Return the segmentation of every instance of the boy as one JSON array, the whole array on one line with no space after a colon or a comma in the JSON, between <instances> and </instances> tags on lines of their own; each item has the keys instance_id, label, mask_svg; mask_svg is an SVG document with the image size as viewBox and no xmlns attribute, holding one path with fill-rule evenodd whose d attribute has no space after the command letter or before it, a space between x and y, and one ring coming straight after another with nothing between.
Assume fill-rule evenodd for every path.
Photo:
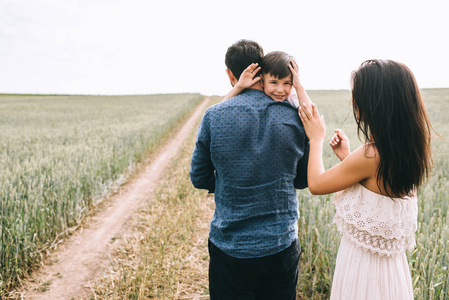
<instances>
[{"instance_id":1,"label":"boy","mask_svg":"<svg viewBox=\"0 0 449 300\"><path fill-rule=\"evenodd\" d=\"M265 93L272 99L276 101L284 101L286 100L294 106L298 108L298 100L308 105L312 104L305 90L300 82L298 74L298 67L293 57L282 51L274 51L264 56L260 66L256 63L251 64L248 68L243 71L238 82L226 96L224 100L231 98L239 94L244 90L260 80L261 85ZM261 69L262 71L260 76L255 76ZM292 90L292 86L296 89L296 94Z\"/></svg>"}]
</instances>

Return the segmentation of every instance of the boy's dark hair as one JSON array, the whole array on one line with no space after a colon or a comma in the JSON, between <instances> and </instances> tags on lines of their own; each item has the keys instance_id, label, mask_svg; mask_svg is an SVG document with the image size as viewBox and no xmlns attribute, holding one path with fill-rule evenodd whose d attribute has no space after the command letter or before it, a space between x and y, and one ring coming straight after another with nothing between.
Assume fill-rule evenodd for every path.
<instances>
[{"instance_id":1,"label":"boy's dark hair","mask_svg":"<svg viewBox=\"0 0 449 300\"><path fill-rule=\"evenodd\" d=\"M291 75L292 74L288 66L289 66L291 61L295 58L284 52L280 51L274 51L269 53L263 58L261 68L263 74L269 74L274 77L281 79Z\"/></svg>"},{"instance_id":2,"label":"boy's dark hair","mask_svg":"<svg viewBox=\"0 0 449 300\"><path fill-rule=\"evenodd\" d=\"M236 79L239 79L242 73L249 65L253 63L257 63L261 66L263 55L264 55L262 47L257 43L253 41L243 39L238 41L232 45L228 48L226 53L225 60L226 67L231 70Z\"/></svg>"}]
</instances>

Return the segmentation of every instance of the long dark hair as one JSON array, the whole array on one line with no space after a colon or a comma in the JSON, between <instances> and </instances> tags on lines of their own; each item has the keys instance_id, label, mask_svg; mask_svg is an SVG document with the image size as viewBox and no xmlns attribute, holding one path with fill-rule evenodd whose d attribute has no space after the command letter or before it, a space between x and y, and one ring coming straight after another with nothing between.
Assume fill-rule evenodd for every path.
<instances>
[{"instance_id":1,"label":"long dark hair","mask_svg":"<svg viewBox=\"0 0 449 300\"><path fill-rule=\"evenodd\" d=\"M380 190L382 181L386 193L391 197L401 197L413 194L424 182L428 178L432 162L431 147L431 126L414 76L408 67L401 63L388 60L369 60L362 63L358 70L352 72L352 90L353 112L358 128L358 136L362 133L366 142L373 142L379 154L380 160L377 172L377 183Z\"/></svg>"}]
</instances>

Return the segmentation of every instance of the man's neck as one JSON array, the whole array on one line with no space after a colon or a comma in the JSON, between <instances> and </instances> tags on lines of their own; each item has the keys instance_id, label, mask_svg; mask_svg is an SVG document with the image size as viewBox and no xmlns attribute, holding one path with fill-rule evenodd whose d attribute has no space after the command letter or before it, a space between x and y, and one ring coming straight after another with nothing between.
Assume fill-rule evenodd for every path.
<instances>
[{"instance_id":1,"label":"man's neck","mask_svg":"<svg viewBox=\"0 0 449 300\"><path fill-rule=\"evenodd\" d=\"M260 81L256 83L250 87L248 88L250 89L254 89L258 90L263 91L263 89L261 85Z\"/></svg>"}]
</instances>

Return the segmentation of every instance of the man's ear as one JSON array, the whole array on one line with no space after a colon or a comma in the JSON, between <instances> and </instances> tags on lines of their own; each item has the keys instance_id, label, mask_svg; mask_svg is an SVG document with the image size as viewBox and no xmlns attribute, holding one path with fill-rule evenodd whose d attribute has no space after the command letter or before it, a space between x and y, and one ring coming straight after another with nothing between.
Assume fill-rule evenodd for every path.
<instances>
[{"instance_id":1,"label":"man's ear","mask_svg":"<svg viewBox=\"0 0 449 300\"><path fill-rule=\"evenodd\" d=\"M261 81L259 81L262 88L264 87L263 76L261 73L260 75L259 75L261 79L259 80Z\"/></svg>"},{"instance_id":2,"label":"man's ear","mask_svg":"<svg viewBox=\"0 0 449 300\"><path fill-rule=\"evenodd\" d=\"M226 72L229 78L230 82L233 88L235 85L238 81L230 69L226 69Z\"/></svg>"}]
</instances>

